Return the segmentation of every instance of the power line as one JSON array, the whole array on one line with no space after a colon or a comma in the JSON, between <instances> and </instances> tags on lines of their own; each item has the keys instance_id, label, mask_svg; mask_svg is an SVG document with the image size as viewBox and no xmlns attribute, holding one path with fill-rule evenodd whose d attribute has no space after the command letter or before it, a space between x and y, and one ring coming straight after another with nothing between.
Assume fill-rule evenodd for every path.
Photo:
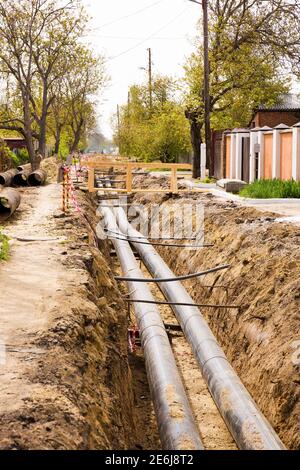
<instances>
[{"instance_id":1,"label":"power line","mask_svg":"<svg viewBox=\"0 0 300 470\"><path fill-rule=\"evenodd\" d=\"M134 40L146 40L146 37L128 36L110 36L104 35L90 34L89 37L93 37L107 39L115 39ZM159 40L181 40L186 39L186 36L162 37L157 36L159 37L155 37L152 39Z\"/></svg>"},{"instance_id":2,"label":"power line","mask_svg":"<svg viewBox=\"0 0 300 470\"><path fill-rule=\"evenodd\" d=\"M165 1L166 0L159 0L147 6L132 13L118 18L102 25L98 27L92 29L93 31L104 28L105 27L111 25L115 23L131 17L139 14L161 3Z\"/></svg>"},{"instance_id":3,"label":"power line","mask_svg":"<svg viewBox=\"0 0 300 470\"><path fill-rule=\"evenodd\" d=\"M143 40L139 42L135 45L123 51L115 56L110 57L107 61L113 60L135 49L146 42L150 39L151 39L157 34L163 30L175 21L183 14L189 9L189 7L185 7L179 14L174 17L167 23L163 26L154 32Z\"/></svg>"}]
</instances>

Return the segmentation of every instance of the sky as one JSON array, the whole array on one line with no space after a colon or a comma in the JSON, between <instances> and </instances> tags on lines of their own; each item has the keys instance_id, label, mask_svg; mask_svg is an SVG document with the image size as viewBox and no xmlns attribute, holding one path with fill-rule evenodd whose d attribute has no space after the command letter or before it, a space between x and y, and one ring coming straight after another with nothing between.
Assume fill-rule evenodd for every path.
<instances>
[{"instance_id":1,"label":"sky","mask_svg":"<svg viewBox=\"0 0 300 470\"><path fill-rule=\"evenodd\" d=\"M90 30L87 40L97 53L104 54L107 60L107 72L111 79L110 83L99 104L99 126L104 135L109 138L112 136L111 117L116 112L117 106L126 103L129 85L142 82L146 77L146 71L141 69L147 67L148 61L147 48L152 48L152 58L153 72L176 77L182 76L185 59L193 50L193 39L196 34L196 25L201 15L201 6L188 0L82 0L91 18Z\"/></svg>"}]
</instances>

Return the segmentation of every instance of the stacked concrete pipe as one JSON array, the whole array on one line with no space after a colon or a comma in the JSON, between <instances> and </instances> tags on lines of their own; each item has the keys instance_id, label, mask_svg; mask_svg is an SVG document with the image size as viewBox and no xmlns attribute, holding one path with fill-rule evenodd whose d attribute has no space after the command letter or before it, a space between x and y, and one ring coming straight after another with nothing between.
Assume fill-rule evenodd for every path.
<instances>
[{"instance_id":1,"label":"stacked concrete pipe","mask_svg":"<svg viewBox=\"0 0 300 470\"><path fill-rule=\"evenodd\" d=\"M28 169L26 168L15 175L13 178L12 184L15 186L27 186L28 184L28 178L31 173L31 169L29 167Z\"/></svg>"},{"instance_id":2,"label":"stacked concrete pipe","mask_svg":"<svg viewBox=\"0 0 300 470\"><path fill-rule=\"evenodd\" d=\"M15 211L19 206L21 201L21 197L19 193L16 189L10 188L9 188L0 189L0 221L1 222L9 218Z\"/></svg>"},{"instance_id":3,"label":"stacked concrete pipe","mask_svg":"<svg viewBox=\"0 0 300 470\"><path fill-rule=\"evenodd\" d=\"M11 169L4 172L0 173L0 186L11 186L14 176L19 173L18 169Z\"/></svg>"},{"instance_id":4,"label":"stacked concrete pipe","mask_svg":"<svg viewBox=\"0 0 300 470\"><path fill-rule=\"evenodd\" d=\"M47 173L43 170L41 168L30 173L27 180L29 186L40 186L44 184L46 180L47 177Z\"/></svg>"}]
</instances>

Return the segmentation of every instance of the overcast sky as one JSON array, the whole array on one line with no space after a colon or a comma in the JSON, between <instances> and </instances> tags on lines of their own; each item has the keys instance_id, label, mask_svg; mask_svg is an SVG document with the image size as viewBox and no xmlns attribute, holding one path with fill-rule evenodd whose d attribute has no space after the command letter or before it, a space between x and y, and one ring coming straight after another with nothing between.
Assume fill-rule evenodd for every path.
<instances>
[{"instance_id":1,"label":"overcast sky","mask_svg":"<svg viewBox=\"0 0 300 470\"><path fill-rule=\"evenodd\" d=\"M100 108L101 115L100 122L101 130L106 136L111 137L112 133L110 121L112 115L116 110L117 104L123 104L127 99L128 88L131 84L141 82L145 77L145 71L139 68L147 66L147 48L152 47L153 65L153 72L175 76L182 76L182 64L193 49L192 40L196 33L196 26L201 14L201 6L186 0L82 0L92 18L91 25L92 31L88 39L98 53L104 53L108 60L107 65L107 71L111 78L111 82L103 98L103 102Z\"/></svg>"}]
</instances>

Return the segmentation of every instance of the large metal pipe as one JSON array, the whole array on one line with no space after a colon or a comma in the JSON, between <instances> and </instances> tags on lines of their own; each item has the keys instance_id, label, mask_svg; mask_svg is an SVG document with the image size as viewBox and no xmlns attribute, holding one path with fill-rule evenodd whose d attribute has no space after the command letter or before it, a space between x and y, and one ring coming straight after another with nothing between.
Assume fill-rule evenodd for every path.
<instances>
[{"instance_id":1,"label":"large metal pipe","mask_svg":"<svg viewBox=\"0 0 300 470\"><path fill-rule=\"evenodd\" d=\"M11 169L4 172L0 173L0 185L5 186L10 186L12 183L14 176L20 172L16 169Z\"/></svg>"},{"instance_id":2,"label":"large metal pipe","mask_svg":"<svg viewBox=\"0 0 300 470\"><path fill-rule=\"evenodd\" d=\"M31 186L40 186L44 184L47 178L47 174L44 170L40 169L39 169L32 172L30 173L28 177L28 185Z\"/></svg>"},{"instance_id":3,"label":"large metal pipe","mask_svg":"<svg viewBox=\"0 0 300 470\"><path fill-rule=\"evenodd\" d=\"M145 358L147 374L155 409L161 441L164 449L173 450L202 450L203 446L194 419L176 364L165 328L158 309L156 305L136 304L134 308L140 332L141 340ZM128 241L112 240L123 271L130 277L143 277ZM154 299L147 285L134 282L128 282L131 299L144 298L150 300ZM111 230L117 230L116 220L110 208L101 208L106 226Z\"/></svg>"},{"instance_id":4,"label":"large metal pipe","mask_svg":"<svg viewBox=\"0 0 300 470\"><path fill-rule=\"evenodd\" d=\"M27 186L28 184L28 177L31 171L29 168L18 173L13 177L13 181L12 182L14 186Z\"/></svg>"},{"instance_id":5,"label":"large metal pipe","mask_svg":"<svg viewBox=\"0 0 300 470\"><path fill-rule=\"evenodd\" d=\"M285 447L269 423L259 409L251 396L228 361L224 353L201 313L198 307L177 305L172 307L187 339L191 345L205 380L220 412L239 448L247 450L284 450ZM174 274L152 246L139 244L132 240L131 243L139 254L153 277L169 278L174 276ZM193 303L192 298L180 282L163 282L158 285L169 302ZM142 235L131 227L122 208L115 209L120 231L131 237L137 237Z\"/></svg>"},{"instance_id":6,"label":"large metal pipe","mask_svg":"<svg viewBox=\"0 0 300 470\"><path fill-rule=\"evenodd\" d=\"M21 197L19 193L16 189L10 188L5 188L2 190L0 190L0 221L3 221L9 218L15 211L19 206L21 201Z\"/></svg>"}]
</instances>

